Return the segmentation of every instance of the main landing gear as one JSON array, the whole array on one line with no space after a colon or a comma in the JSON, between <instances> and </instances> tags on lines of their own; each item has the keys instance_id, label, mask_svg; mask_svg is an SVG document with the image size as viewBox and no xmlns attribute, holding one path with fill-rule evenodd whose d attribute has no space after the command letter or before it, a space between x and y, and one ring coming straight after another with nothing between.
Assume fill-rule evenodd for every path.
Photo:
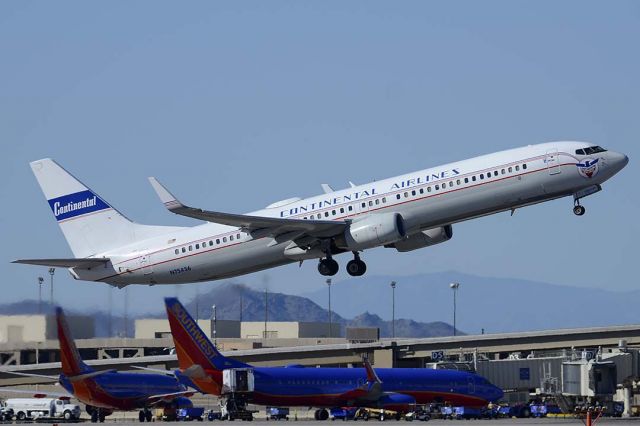
<instances>
[{"instance_id":1,"label":"main landing gear","mask_svg":"<svg viewBox=\"0 0 640 426\"><path fill-rule=\"evenodd\" d=\"M327 253L327 257L319 261L318 268L319 273L324 276L333 276L339 271L339 264L333 259L329 253ZM366 263L360 259L358 252L353 252L354 259L348 262L346 266L347 273L352 276L362 276L366 271Z\"/></svg>"},{"instance_id":2,"label":"main landing gear","mask_svg":"<svg viewBox=\"0 0 640 426\"><path fill-rule=\"evenodd\" d=\"M152 420L152 413L149 409L145 408L145 409L140 411L139 414L139 421L142 422L146 422L144 421L151 422Z\"/></svg>"},{"instance_id":3,"label":"main landing gear","mask_svg":"<svg viewBox=\"0 0 640 426\"><path fill-rule=\"evenodd\" d=\"M348 262L346 268L349 275L354 276L362 276L366 271L366 263L360 259L358 252L353 252L354 259Z\"/></svg>"},{"instance_id":4,"label":"main landing gear","mask_svg":"<svg viewBox=\"0 0 640 426\"><path fill-rule=\"evenodd\" d=\"M325 258L320 260L318 266L318 270L321 275L326 276L332 276L336 274L339 269L339 265L332 257L328 256Z\"/></svg>"},{"instance_id":5,"label":"main landing gear","mask_svg":"<svg viewBox=\"0 0 640 426\"><path fill-rule=\"evenodd\" d=\"M573 213L578 216L583 216L586 210L585 207L580 204L579 199L575 199L574 202Z\"/></svg>"},{"instance_id":6,"label":"main landing gear","mask_svg":"<svg viewBox=\"0 0 640 426\"><path fill-rule=\"evenodd\" d=\"M314 412L314 419L317 420L323 421L328 419L329 418L329 414L327 410L325 409L319 409Z\"/></svg>"}]
</instances>

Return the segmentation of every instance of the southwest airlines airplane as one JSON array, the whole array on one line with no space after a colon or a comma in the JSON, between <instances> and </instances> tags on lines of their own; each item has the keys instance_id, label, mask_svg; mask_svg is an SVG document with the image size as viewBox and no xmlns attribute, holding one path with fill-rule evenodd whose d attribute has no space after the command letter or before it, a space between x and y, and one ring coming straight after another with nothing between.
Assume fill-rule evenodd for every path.
<instances>
[{"instance_id":1,"label":"southwest airlines airplane","mask_svg":"<svg viewBox=\"0 0 640 426\"><path fill-rule=\"evenodd\" d=\"M573 212L580 217L585 211L579 200L601 190L601 185L628 164L628 156L587 143L579 142L552 142L503 151L415 172L337 191L323 184L325 194L305 199L293 198L271 204L264 209L246 214L236 214L205 210L184 205L154 178L149 180L168 211L208 222L194 227L149 226L132 222L51 159L32 161L31 167L75 257L68 259L23 259L14 262L68 268L74 279L103 282L121 287L130 284L174 284L223 279L309 259L319 259L318 268L321 275L335 275L340 268L333 255L351 251L353 258L345 267L351 276L364 275L367 265L359 258L362 251L380 246L406 252L445 242L452 237L452 224L466 220L519 208L567 196L573 196Z\"/></svg>"},{"instance_id":2,"label":"southwest airlines airplane","mask_svg":"<svg viewBox=\"0 0 640 426\"><path fill-rule=\"evenodd\" d=\"M365 368L306 368L298 366L282 367L255 367L223 356L210 341L181 303L175 298L166 298L165 304L181 373L189 377L195 388L202 392L217 395L231 395L237 407L249 402L260 405L322 407L315 414L316 419L324 420L329 416L325 408L348 406L382 408L403 412L411 411L415 405L436 402L472 407L482 407L503 397L503 391L477 374L454 370L441 370L418 368L385 368L375 369L365 360ZM233 380L225 380L224 376L240 372L246 389L225 389Z\"/></svg>"},{"instance_id":3,"label":"southwest airlines airplane","mask_svg":"<svg viewBox=\"0 0 640 426\"><path fill-rule=\"evenodd\" d=\"M68 398L72 395L84 403L93 423L104 422L105 417L117 410L127 411L139 410L139 422L152 421L151 408L165 407L180 408L193 407L192 402L186 397L193 395L194 391L188 390L187 385L194 386L188 379L182 378L186 385L179 382L179 376L169 377L165 375L141 373L122 373L112 370L96 371L84 363L71 336L65 316L61 308L56 309L57 329L60 348L62 373L58 376L49 376L15 372L11 374L39 377L55 380L71 395L53 392L37 393L35 397L43 397L47 396ZM32 393L34 391L4 389L9 392Z\"/></svg>"}]
</instances>

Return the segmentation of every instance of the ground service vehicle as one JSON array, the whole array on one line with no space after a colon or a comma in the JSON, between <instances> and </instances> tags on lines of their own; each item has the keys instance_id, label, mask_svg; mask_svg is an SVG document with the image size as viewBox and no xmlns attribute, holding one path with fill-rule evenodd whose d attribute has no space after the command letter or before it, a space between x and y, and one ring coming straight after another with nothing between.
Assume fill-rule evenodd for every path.
<instances>
[{"instance_id":1,"label":"ground service vehicle","mask_svg":"<svg viewBox=\"0 0 640 426\"><path fill-rule=\"evenodd\" d=\"M71 404L66 400L55 398L11 398L6 400L3 412L4 416L7 420L14 418L18 420L45 418L58 418L67 421L74 421L80 419L80 410L79 406L75 404Z\"/></svg>"}]
</instances>

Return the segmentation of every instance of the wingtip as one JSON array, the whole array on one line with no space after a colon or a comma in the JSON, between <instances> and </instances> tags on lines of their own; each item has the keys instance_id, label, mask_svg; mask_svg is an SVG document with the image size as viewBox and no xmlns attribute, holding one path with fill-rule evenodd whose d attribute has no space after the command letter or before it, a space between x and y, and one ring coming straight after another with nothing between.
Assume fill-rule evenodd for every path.
<instances>
[{"instance_id":1,"label":"wingtip","mask_svg":"<svg viewBox=\"0 0 640 426\"><path fill-rule=\"evenodd\" d=\"M149 181L152 187L160 199L165 205L169 209L182 206L182 205L170 191L164 186L153 176L148 178Z\"/></svg>"}]
</instances>

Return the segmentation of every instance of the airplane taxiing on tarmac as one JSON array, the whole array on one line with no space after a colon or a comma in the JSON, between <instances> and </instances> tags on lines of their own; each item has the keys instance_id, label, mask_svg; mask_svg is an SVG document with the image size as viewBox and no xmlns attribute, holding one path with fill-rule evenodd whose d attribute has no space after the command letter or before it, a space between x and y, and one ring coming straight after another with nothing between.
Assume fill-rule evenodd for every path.
<instances>
[{"instance_id":1,"label":"airplane taxiing on tarmac","mask_svg":"<svg viewBox=\"0 0 640 426\"><path fill-rule=\"evenodd\" d=\"M365 368L305 368L300 366L278 367L256 367L222 356L177 298L166 298L165 304L181 373L188 377L195 388L204 393L227 396L226 403L236 407L242 407L249 403L260 405L318 407L315 418L323 420L328 416L326 408L348 406L383 408L400 412L410 411L418 404L437 402L470 407L484 406L489 402L495 402L504 396L502 390L476 374L462 371L415 368L373 368L365 359ZM228 388L236 385L240 388Z\"/></svg>"},{"instance_id":2,"label":"airplane taxiing on tarmac","mask_svg":"<svg viewBox=\"0 0 640 426\"><path fill-rule=\"evenodd\" d=\"M83 362L71 334L64 314L61 308L57 308L56 314L62 373L58 376L47 376L27 373L7 372L12 374L45 378L57 381L71 395L53 392L37 392L37 397L74 397L86 405L86 409L93 422L104 422L105 417L116 411L128 411L139 410L139 418L141 422L153 420L150 408L162 407L175 408L189 408L194 406L188 397L195 393L185 385L179 382L177 374L175 377L159 374L137 373L123 373L112 370L96 371ZM32 391L13 389L2 389L9 392L34 393ZM194 386L186 379L188 385Z\"/></svg>"},{"instance_id":3,"label":"airplane taxiing on tarmac","mask_svg":"<svg viewBox=\"0 0 640 426\"><path fill-rule=\"evenodd\" d=\"M132 284L174 284L215 280L237 276L294 262L319 258L318 269L322 275L335 275L340 267L332 256L351 251L354 257L345 267L351 276L364 275L367 266L359 256L363 250L378 247L393 248L402 253L448 241L452 236L452 224L486 215L507 211L567 196L573 196L574 214L581 216L585 211L579 200L601 190L601 184L623 169L628 162L628 156L584 142L551 142L503 151L370 183L336 191L323 184L325 194L305 199L294 198L281 201L249 214L233 214L188 207L180 202L154 178L150 178L151 184L170 212L209 222L195 227L150 226L132 222L51 159L32 161L31 167L75 257L70 259L21 259L13 262L67 268L75 279L108 283L120 287Z\"/></svg>"}]
</instances>

